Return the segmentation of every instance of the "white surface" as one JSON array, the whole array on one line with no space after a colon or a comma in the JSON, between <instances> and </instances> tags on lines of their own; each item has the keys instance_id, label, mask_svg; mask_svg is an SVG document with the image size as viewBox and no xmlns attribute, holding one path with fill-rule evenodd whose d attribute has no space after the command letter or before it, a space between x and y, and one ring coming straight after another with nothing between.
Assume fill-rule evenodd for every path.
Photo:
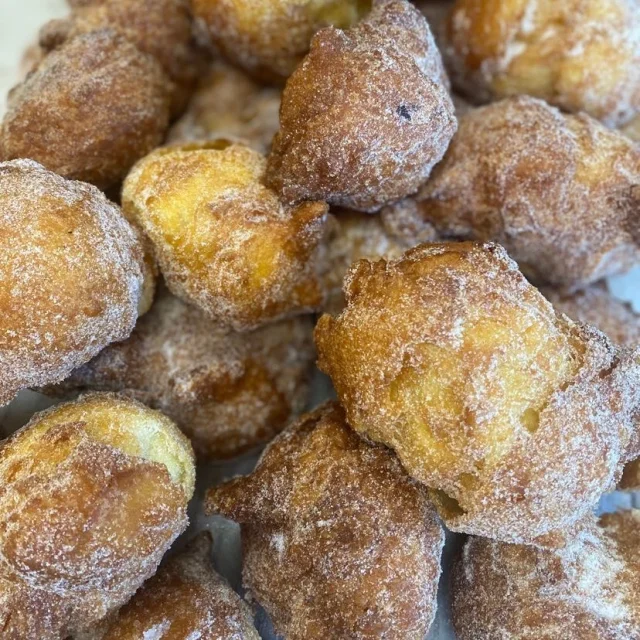
<instances>
[{"instance_id":1,"label":"white surface","mask_svg":"<svg viewBox=\"0 0 640 640\"><path fill-rule=\"evenodd\" d=\"M4 99L7 91L15 82L18 76L18 66L24 49L36 39L39 27L48 19L66 14L66 6L63 0L0 0L0 112L4 111ZM215 541L215 558L218 569L228 578L234 587L239 588L240 548L237 526L220 518L204 518L197 502L191 508L192 525L187 535L202 528L208 528L213 532ZM0 408L0 435L23 425L35 411L43 409L52 404L50 400L30 392L23 392L13 404L4 409ZM256 458L246 458L233 465L211 465L205 469L199 469L197 493L201 496L206 487L238 473L248 473ZM613 292L622 299L633 301L636 309L640 313L640 267L634 273L612 279L611 286ZM431 640L450 640L454 637L447 620L446 588L441 590L440 607L437 620L429 636ZM604 498L603 505L604 510L612 510L618 504L623 507L631 507L631 498L627 496L612 495ZM444 561L445 566L449 565L452 552L460 543L461 536L449 536ZM268 639L268 623L259 614L258 623L264 637ZM321 400L324 393L319 382L315 401Z\"/></svg>"},{"instance_id":2,"label":"white surface","mask_svg":"<svg viewBox=\"0 0 640 640\"><path fill-rule=\"evenodd\" d=\"M67 11L66 3L62 0L0 0L0 112L4 111L6 93L18 78L18 70L22 52L32 43L36 41L39 27L49 19L63 16Z\"/></svg>"}]
</instances>

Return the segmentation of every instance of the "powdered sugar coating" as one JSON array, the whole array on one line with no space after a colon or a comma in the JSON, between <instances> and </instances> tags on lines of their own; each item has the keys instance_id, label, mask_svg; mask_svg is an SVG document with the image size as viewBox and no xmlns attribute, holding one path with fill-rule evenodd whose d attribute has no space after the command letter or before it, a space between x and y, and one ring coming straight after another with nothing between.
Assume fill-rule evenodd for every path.
<instances>
[{"instance_id":1,"label":"powdered sugar coating","mask_svg":"<svg viewBox=\"0 0 640 640\"><path fill-rule=\"evenodd\" d=\"M280 116L280 131L275 137L267 175L268 180L287 200L322 199L334 205L365 211L375 211L387 203L415 192L443 155L456 129L456 123L440 57L425 19L406 0L375 0L370 16L346 32L331 27L320 31L313 39L310 52L289 79L283 94Z\"/></svg>"},{"instance_id":2,"label":"powdered sugar coating","mask_svg":"<svg viewBox=\"0 0 640 640\"><path fill-rule=\"evenodd\" d=\"M237 520L241 525L244 553L243 580L251 595L266 609L277 631L290 640L310 640L332 638L422 640L433 620L444 533L425 491L407 476L389 450L363 441L347 426L342 409L335 403L327 403L289 427L269 445L253 474L209 490L206 508Z\"/></svg>"},{"instance_id":3,"label":"powdered sugar coating","mask_svg":"<svg viewBox=\"0 0 640 640\"><path fill-rule=\"evenodd\" d=\"M628 269L640 260L640 150L622 135L608 130L586 115L566 116L543 102L529 97L518 97L473 110L461 117L459 129L443 161L415 197L404 200L383 211L386 223L396 228L406 227L410 233L436 234L443 238L489 240L502 243L527 275L536 281L577 288Z\"/></svg>"},{"instance_id":4,"label":"powdered sugar coating","mask_svg":"<svg viewBox=\"0 0 640 640\"><path fill-rule=\"evenodd\" d=\"M123 189L123 208L128 217L139 224L151 240L168 287L176 295L202 309L215 321L240 331L246 331L283 318L316 310L323 304L325 297L323 274L326 270L324 241L328 208L324 202L304 202L295 206L284 205L275 192L264 185L265 157L243 145L224 139L159 149L140 161L128 176Z\"/></svg>"},{"instance_id":5,"label":"powdered sugar coating","mask_svg":"<svg viewBox=\"0 0 640 640\"><path fill-rule=\"evenodd\" d=\"M284 82L291 74L303 56L307 53L312 36L319 30L330 25L347 28L365 14L370 5L370 0L193 0L194 13L207 27L214 46L228 60L264 82Z\"/></svg>"},{"instance_id":6,"label":"powdered sugar coating","mask_svg":"<svg viewBox=\"0 0 640 640\"><path fill-rule=\"evenodd\" d=\"M201 534L180 554L169 559L124 608L119 611L116 620L109 628L103 640L145 640L152 637L161 640L259 640L259 635L253 624L253 617L250 609L221 577L213 569L210 558L212 545L210 535L206 532Z\"/></svg>"},{"instance_id":7,"label":"powdered sugar coating","mask_svg":"<svg viewBox=\"0 0 640 640\"><path fill-rule=\"evenodd\" d=\"M115 31L103 29L73 38L47 55L27 78L9 93L7 109L0 132L0 159L30 158L65 177L89 182L104 189L114 186L123 178L134 162L160 144L168 126L169 114L168 80L156 60L142 52Z\"/></svg>"},{"instance_id":8,"label":"powdered sugar coating","mask_svg":"<svg viewBox=\"0 0 640 640\"><path fill-rule=\"evenodd\" d=\"M459 640L494 640L499 637L514 640L557 640L561 638L587 640L632 640L640 637L640 608L637 602L637 587L640 571L636 550L640 542L640 512L634 511L605 515L598 524L591 516L572 532L572 539L564 549L557 551L542 550L531 547L504 544L485 539L470 537L466 543L454 572L453 595L453 622Z\"/></svg>"},{"instance_id":9,"label":"powdered sugar coating","mask_svg":"<svg viewBox=\"0 0 640 640\"><path fill-rule=\"evenodd\" d=\"M591 324L607 335L615 343L633 348L640 346L640 317L632 308L630 304L621 301L610 295L604 283L573 294L568 294L548 288L542 289L542 293L551 301L557 311L564 313L574 320ZM618 488L624 490L638 490L640 486L640 458L626 464Z\"/></svg>"},{"instance_id":10,"label":"powdered sugar coating","mask_svg":"<svg viewBox=\"0 0 640 640\"><path fill-rule=\"evenodd\" d=\"M363 435L392 447L409 473L429 487L439 512L449 529L511 542L547 544L561 543L555 531L565 529L594 507L601 494L615 485L624 463L638 455L638 410L640 406L640 353L618 352L603 334L590 327L572 324L566 316L556 316L551 305L525 279L500 246L453 243L418 246L398 260L372 263L363 260L352 267L345 281L346 309L336 318L324 315L315 330L319 367L331 377L350 425Z\"/></svg>"},{"instance_id":11,"label":"powdered sugar coating","mask_svg":"<svg viewBox=\"0 0 640 640\"><path fill-rule=\"evenodd\" d=\"M57 640L90 626L126 602L144 581L153 574L167 548L187 526L186 505L193 492L195 471L190 444L167 418L138 404L106 395L95 395L36 415L30 423L5 442L0 452L0 514L0 624L5 638Z\"/></svg>"},{"instance_id":12,"label":"powdered sugar coating","mask_svg":"<svg viewBox=\"0 0 640 640\"><path fill-rule=\"evenodd\" d=\"M206 75L202 78L185 114L170 130L168 140L173 143L204 140L220 138L237 138L245 142L252 148L262 153L268 153L274 136L279 127L280 89L262 86L240 71L220 61L215 61Z\"/></svg>"},{"instance_id":13,"label":"powdered sugar coating","mask_svg":"<svg viewBox=\"0 0 640 640\"><path fill-rule=\"evenodd\" d=\"M156 301L151 311L139 321L129 340L109 346L90 362L74 371L63 383L44 390L47 394L67 395L86 390L119 392L143 402L171 417L191 440L199 458L205 460L233 457L270 440L295 416L301 412L308 399L310 372L315 355L312 337L313 323L307 316L282 321L249 333L240 334L214 323L201 311L164 292Z\"/></svg>"},{"instance_id":14,"label":"powdered sugar coating","mask_svg":"<svg viewBox=\"0 0 640 640\"><path fill-rule=\"evenodd\" d=\"M443 52L454 86L477 104L514 95L527 94L543 99L569 112L585 112L611 127L621 126L640 114L640 3L636 0L571 0L560 2L545 0L509 0L505 1L457 0L449 20Z\"/></svg>"},{"instance_id":15,"label":"powdered sugar coating","mask_svg":"<svg viewBox=\"0 0 640 640\"><path fill-rule=\"evenodd\" d=\"M143 253L138 236L115 205L111 203L96 189L87 184L66 180L30 160L18 160L0 164L0 309L0 405L9 402L20 389L59 381L97 354L108 343L126 338L132 332L145 293Z\"/></svg>"},{"instance_id":16,"label":"powdered sugar coating","mask_svg":"<svg viewBox=\"0 0 640 640\"><path fill-rule=\"evenodd\" d=\"M41 32L41 44L49 49L58 46L68 39L78 35L105 28L113 29L121 34L141 51L154 57L167 75L167 90L171 92L173 115L179 115L184 109L201 71L204 54L193 33L191 12L188 0L93 0L74 7L69 18L49 22Z\"/></svg>"}]
</instances>

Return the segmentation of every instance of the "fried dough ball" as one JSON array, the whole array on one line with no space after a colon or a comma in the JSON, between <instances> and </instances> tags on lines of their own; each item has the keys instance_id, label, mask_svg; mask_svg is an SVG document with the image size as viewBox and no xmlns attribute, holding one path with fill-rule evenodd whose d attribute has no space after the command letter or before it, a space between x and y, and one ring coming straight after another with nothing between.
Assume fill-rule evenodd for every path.
<instances>
[{"instance_id":1,"label":"fried dough ball","mask_svg":"<svg viewBox=\"0 0 640 640\"><path fill-rule=\"evenodd\" d=\"M598 524L594 517L584 524L567 547L559 551L540 550L529 546L510 545L480 538L469 537L454 570L452 620L459 640L495 640L499 638L518 640L627 640L640 637L640 610L637 597L637 586L640 579L640 565L636 551L640 542L640 510L605 515Z\"/></svg>"},{"instance_id":2,"label":"fried dough ball","mask_svg":"<svg viewBox=\"0 0 640 640\"><path fill-rule=\"evenodd\" d=\"M260 85L242 72L220 61L215 61L208 74L201 81L185 114L170 130L168 138L170 142L198 141L226 137L238 138L244 141L252 148L262 153L268 153L274 136L279 127L280 90Z\"/></svg>"},{"instance_id":3,"label":"fried dough ball","mask_svg":"<svg viewBox=\"0 0 640 640\"><path fill-rule=\"evenodd\" d=\"M168 418L137 403L106 394L95 394L36 415L29 424L3 443L0 453L0 479L3 489L0 499L0 623L3 639L59 640L90 626L126 602L155 570L166 550L187 525L186 507L194 488L195 473L192 449L187 440Z\"/></svg>"},{"instance_id":4,"label":"fried dough ball","mask_svg":"<svg viewBox=\"0 0 640 640\"><path fill-rule=\"evenodd\" d=\"M530 97L517 97L471 111L461 118L459 129L443 161L416 195L389 207L383 213L388 224L395 227L424 228L443 237L501 242L531 280L570 288L580 288L607 276L624 271L640 261L640 150L622 135L606 129L587 116L564 116L558 110Z\"/></svg>"},{"instance_id":5,"label":"fried dough ball","mask_svg":"<svg viewBox=\"0 0 640 640\"><path fill-rule=\"evenodd\" d=\"M210 561L212 546L210 534L203 533L196 538L185 551L170 559L143 587L127 605L118 612L117 619L110 627L103 640L137 640L160 637L164 640L261 640L253 624L253 616L248 606L214 570Z\"/></svg>"},{"instance_id":6,"label":"fried dough ball","mask_svg":"<svg viewBox=\"0 0 640 640\"><path fill-rule=\"evenodd\" d=\"M632 347L640 346L640 315L633 310L630 304L619 300L610 294L605 284L600 283L587 289L572 294L568 294L548 287L541 289L542 294L554 305L556 310L569 316L572 320L593 325L607 335L615 344Z\"/></svg>"},{"instance_id":7,"label":"fried dough ball","mask_svg":"<svg viewBox=\"0 0 640 640\"><path fill-rule=\"evenodd\" d=\"M391 231L385 227L380 216L375 216L364 213L345 210L336 211L330 220L330 231L327 246L329 270L327 275L328 298L324 311L337 315L345 305L342 289L344 277L352 264L361 259L377 260L382 257L390 259L400 257L407 247L397 239Z\"/></svg>"},{"instance_id":8,"label":"fried dough ball","mask_svg":"<svg viewBox=\"0 0 640 640\"><path fill-rule=\"evenodd\" d=\"M328 638L423 640L434 618L444 532L424 489L409 479L391 451L361 440L346 424L343 410L335 403L328 403L302 418L274 440L251 475L211 489L207 497L207 508L240 522L244 554L243 581L252 596L266 609L277 632L291 640L324 640Z\"/></svg>"},{"instance_id":9,"label":"fried dough ball","mask_svg":"<svg viewBox=\"0 0 640 640\"><path fill-rule=\"evenodd\" d=\"M405 253L399 261L357 262L345 279L346 310L336 318L325 315L318 322L315 333L321 370L330 375L350 425L362 434L395 450L409 474L430 487L439 512L449 529L511 542L544 542L539 539L571 525L595 504L600 496L617 481L623 463L637 455L637 413L640 406L640 353L618 352L601 332L555 314L551 305L525 279L503 249L495 244L452 243L420 246Z\"/></svg>"},{"instance_id":10,"label":"fried dough ball","mask_svg":"<svg viewBox=\"0 0 640 640\"><path fill-rule=\"evenodd\" d=\"M33 72L10 92L0 138L0 158L7 160L30 157L64 177L90 182L104 190L117 184L137 160L160 144L168 126L169 110L168 81L158 63L114 31L104 29L73 38L46 56Z\"/></svg>"},{"instance_id":11,"label":"fried dough ball","mask_svg":"<svg viewBox=\"0 0 640 640\"><path fill-rule=\"evenodd\" d=\"M63 383L43 390L46 394L69 396L84 390L120 392L169 415L191 440L198 457L202 459L216 459L233 457L270 440L304 409L308 398L310 374L315 355L312 338L313 323L309 317L292 318L246 334L240 334L214 323L201 311L168 294L162 294L150 312L140 320L130 339L109 346L89 363L77 369Z\"/></svg>"},{"instance_id":12,"label":"fried dough ball","mask_svg":"<svg viewBox=\"0 0 640 640\"><path fill-rule=\"evenodd\" d=\"M325 268L323 241L327 217L327 205L321 202L304 202L296 206L284 206L274 192L264 185L265 157L243 145L219 139L214 141L159 149L139 162L125 181L122 198L125 214L142 227L154 245L160 267L169 288L175 295L200 307L213 319L237 330L249 330L284 317L312 311L323 304L325 296L321 273Z\"/></svg>"},{"instance_id":13,"label":"fried dough ball","mask_svg":"<svg viewBox=\"0 0 640 640\"><path fill-rule=\"evenodd\" d=\"M310 52L288 81L283 94L280 115L280 130L274 139L273 150L269 158L268 180L287 200L322 199L334 205L369 212L379 209L385 204L415 192L444 154L456 128L456 119L440 57L426 21L414 7L404 0L374 0L374 8L366 19L346 32L331 28L320 31L313 39Z\"/></svg>"},{"instance_id":14,"label":"fried dough ball","mask_svg":"<svg viewBox=\"0 0 640 640\"><path fill-rule=\"evenodd\" d=\"M41 44L48 49L54 48L70 38L107 27L118 32L143 52L155 58L168 77L167 87L172 97L172 112L177 115L183 111L194 89L202 67L203 49L197 45L192 28L192 18L188 0L95 0L76 7L67 19L50 21L41 32Z\"/></svg>"},{"instance_id":15,"label":"fried dough ball","mask_svg":"<svg viewBox=\"0 0 640 640\"><path fill-rule=\"evenodd\" d=\"M0 405L7 404L20 389L60 381L75 368L88 361L110 342L126 339L132 331L139 311L144 311L153 290L153 276L145 265L139 236L123 217L120 210L91 185L69 181L28 160L0 163L0 331Z\"/></svg>"},{"instance_id":16,"label":"fried dough ball","mask_svg":"<svg viewBox=\"0 0 640 640\"><path fill-rule=\"evenodd\" d=\"M283 82L289 77L308 50L313 35L322 28L333 25L339 28L348 28L368 12L372 0L192 0L194 14L206 24L214 45L228 60L261 80L271 82Z\"/></svg>"},{"instance_id":17,"label":"fried dough ball","mask_svg":"<svg viewBox=\"0 0 640 640\"><path fill-rule=\"evenodd\" d=\"M528 0L457 0L449 19L446 31L447 44L443 50L454 86L475 102L486 102L514 95L527 94L540 98L568 112L585 112L610 127L621 126L640 114L640 40L637 35L640 28L640 7L636 0L569 0L564 2Z\"/></svg>"}]
</instances>

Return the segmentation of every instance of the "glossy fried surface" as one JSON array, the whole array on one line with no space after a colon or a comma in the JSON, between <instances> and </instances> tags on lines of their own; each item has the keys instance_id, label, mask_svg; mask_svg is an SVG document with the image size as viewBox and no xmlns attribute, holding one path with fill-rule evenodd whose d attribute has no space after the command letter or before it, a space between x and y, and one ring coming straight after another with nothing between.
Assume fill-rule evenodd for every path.
<instances>
[{"instance_id":1,"label":"glossy fried surface","mask_svg":"<svg viewBox=\"0 0 640 640\"><path fill-rule=\"evenodd\" d=\"M76 367L88 361L110 342L125 339L132 332L139 310L143 311L154 280L143 260L143 251L138 234L124 218L119 208L111 203L96 189L87 184L67 180L28 160L0 163L0 323L0 405L8 403L20 389L60 381Z\"/></svg>"},{"instance_id":2,"label":"glossy fried surface","mask_svg":"<svg viewBox=\"0 0 640 640\"><path fill-rule=\"evenodd\" d=\"M192 27L192 18L188 0L94 0L75 7L72 13L67 19L53 21L45 26L41 32L41 43L47 48L52 48L77 35L105 28L113 29L122 35L141 51L154 57L167 75L166 85L172 99L172 112L177 115L183 110L195 86L204 58L202 47L198 46Z\"/></svg>"},{"instance_id":3,"label":"glossy fried surface","mask_svg":"<svg viewBox=\"0 0 640 640\"><path fill-rule=\"evenodd\" d=\"M169 141L173 143L214 139L222 137L238 138L257 151L267 154L270 149L273 137L279 128L280 89L260 85L243 72L221 61L215 61L208 72L201 80L185 114L172 128L169 133Z\"/></svg>"},{"instance_id":4,"label":"glossy fried surface","mask_svg":"<svg viewBox=\"0 0 640 640\"><path fill-rule=\"evenodd\" d=\"M191 638L202 640L259 640L259 636L253 624L253 617L250 609L221 577L216 573L211 565L211 538L206 532L198 536L184 551L173 557L159 569L158 573L148 581L129 603L118 612L116 620L110 627L103 640L141 640L160 632L162 640L183 640Z\"/></svg>"},{"instance_id":5,"label":"glossy fried surface","mask_svg":"<svg viewBox=\"0 0 640 640\"><path fill-rule=\"evenodd\" d=\"M288 78L307 51L313 35L319 30L330 25L346 29L369 11L371 0L193 0L192 4L196 16L206 24L214 46L231 62L263 81L282 82Z\"/></svg>"},{"instance_id":6,"label":"glossy fried surface","mask_svg":"<svg viewBox=\"0 0 640 640\"><path fill-rule=\"evenodd\" d=\"M169 419L139 404L105 394L96 394L36 415L29 424L6 441L0 451L0 477L3 489L0 495L0 580L3 584L0 597L0 621L5 639L61 639L90 626L126 602L146 579L153 574L165 551L187 525L186 506L194 490L195 468L190 444Z\"/></svg>"},{"instance_id":7,"label":"glossy fried surface","mask_svg":"<svg viewBox=\"0 0 640 640\"><path fill-rule=\"evenodd\" d=\"M243 145L224 140L159 149L138 163L126 180L123 191L123 208L128 217L140 225L153 243L160 267L169 288L175 295L200 307L214 320L238 330L248 330L281 318L314 310L321 306L325 297L321 274L325 270L323 248L327 210L323 202L305 202L295 206L285 206L273 191L264 185L265 157Z\"/></svg>"},{"instance_id":8,"label":"glossy fried surface","mask_svg":"<svg viewBox=\"0 0 640 640\"><path fill-rule=\"evenodd\" d=\"M494 640L498 638L509 638L513 640L624 640L640 637L640 609L637 602L637 588L640 572L637 551L640 540L640 512L634 510L606 515L598 523L590 518L576 531L572 532L573 538L566 548L559 551L542 550L527 546L511 545L480 538L469 537L454 572L452 620L459 640Z\"/></svg>"},{"instance_id":9,"label":"glossy fried surface","mask_svg":"<svg viewBox=\"0 0 640 640\"><path fill-rule=\"evenodd\" d=\"M243 580L251 595L266 609L278 633L291 640L310 640L332 638L422 640L433 620L444 535L425 490L408 478L391 452L360 439L345 423L344 413L336 403L329 403L302 418L273 441L252 474L209 490L207 507L241 523L244 554Z\"/></svg>"},{"instance_id":10,"label":"glossy fried surface","mask_svg":"<svg viewBox=\"0 0 640 640\"><path fill-rule=\"evenodd\" d=\"M214 323L201 311L166 293L157 299L151 311L140 319L130 339L109 346L90 362L74 371L62 384L43 390L50 395L68 395L88 390L120 392L159 410L173 419L191 440L198 457L203 460L233 457L270 440L296 415L303 410L308 398L310 374L315 355L312 337L313 324L310 318L300 317L282 321L249 333L240 334Z\"/></svg>"},{"instance_id":11,"label":"glossy fried surface","mask_svg":"<svg viewBox=\"0 0 640 640\"><path fill-rule=\"evenodd\" d=\"M395 450L409 474L430 487L439 513L450 529L512 542L545 542L539 538L569 526L594 506L601 494L617 481L623 463L637 455L637 412L640 405L640 360L637 353L618 352L601 333L557 315L540 293L528 283L500 246L491 244L455 243L418 246L396 261L358 262L345 277L346 310L335 319L325 314L318 323L315 332L320 367L332 380L351 426L364 435Z\"/></svg>"},{"instance_id":12,"label":"glossy fried surface","mask_svg":"<svg viewBox=\"0 0 640 640\"><path fill-rule=\"evenodd\" d=\"M571 0L560 2L549 0L457 0L449 20L443 53L455 87L475 102L487 102L513 95L526 94L540 98L569 112L585 112L609 126L616 127L627 123L640 113L640 7L636 0Z\"/></svg>"},{"instance_id":13,"label":"glossy fried surface","mask_svg":"<svg viewBox=\"0 0 640 640\"><path fill-rule=\"evenodd\" d=\"M374 0L372 13L354 27L346 31L330 28L320 31L313 39L310 52L289 79L283 93L280 115L280 130L274 139L273 150L269 158L268 180L287 200L322 199L334 205L365 211L375 211L387 203L415 192L443 155L456 129L456 122L441 59L426 21L417 9L404 0Z\"/></svg>"},{"instance_id":14,"label":"glossy fried surface","mask_svg":"<svg viewBox=\"0 0 640 640\"><path fill-rule=\"evenodd\" d=\"M640 151L624 136L606 129L586 115L566 116L541 101L527 97L518 97L473 110L461 117L458 131L444 159L415 197L406 199L384 211L387 224L427 230L452 239L490 240L502 243L527 275L536 281L572 288L577 288L628 269L640 261Z\"/></svg>"},{"instance_id":15,"label":"glossy fried surface","mask_svg":"<svg viewBox=\"0 0 640 640\"><path fill-rule=\"evenodd\" d=\"M160 144L167 128L169 116L169 97L166 77L158 63L113 30L103 29L71 39L47 55L27 78L10 92L0 135L0 159L30 158L65 177L89 182L103 189L116 185L138 159Z\"/></svg>"}]
</instances>

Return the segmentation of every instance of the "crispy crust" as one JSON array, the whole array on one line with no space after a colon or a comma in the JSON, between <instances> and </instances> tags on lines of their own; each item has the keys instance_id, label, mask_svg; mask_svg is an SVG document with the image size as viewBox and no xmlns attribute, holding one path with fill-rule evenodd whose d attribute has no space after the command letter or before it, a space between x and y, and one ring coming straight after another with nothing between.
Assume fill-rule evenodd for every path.
<instances>
[{"instance_id":1,"label":"crispy crust","mask_svg":"<svg viewBox=\"0 0 640 640\"><path fill-rule=\"evenodd\" d=\"M203 640L261 640L253 624L253 618L250 608L234 592L224 579L214 571L210 561L212 542L209 533L201 533L184 551L170 559L143 587L128 604L118 612L116 620L110 627L103 640L138 640L152 636L160 629L163 640L184 640L188 638Z\"/></svg>"},{"instance_id":2,"label":"crispy crust","mask_svg":"<svg viewBox=\"0 0 640 640\"><path fill-rule=\"evenodd\" d=\"M0 164L0 309L0 405L8 403L19 389L60 381L76 367L88 361L110 342L125 339L133 329L139 309L143 310L153 279L149 265L145 266L142 247L138 235L122 216L120 210L91 185L65 180L30 160L19 160ZM152 282L145 286L145 277Z\"/></svg>"},{"instance_id":3,"label":"crispy crust","mask_svg":"<svg viewBox=\"0 0 640 640\"><path fill-rule=\"evenodd\" d=\"M228 60L262 81L281 83L288 78L307 51L313 35L319 30L330 25L346 29L368 11L371 2L367 0L192 0L195 15L206 25L214 45Z\"/></svg>"},{"instance_id":4,"label":"crispy crust","mask_svg":"<svg viewBox=\"0 0 640 640\"><path fill-rule=\"evenodd\" d=\"M103 28L113 29L121 34L141 51L155 58L167 76L167 90L171 92L172 113L177 116L184 110L203 67L204 53L197 43L192 28L192 18L188 0L95 0L75 7L71 15L65 19L52 21L43 28L40 35L40 43L47 51L61 45L65 40Z\"/></svg>"},{"instance_id":5,"label":"crispy crust","mask_svg":"<svg viewBox=\"0 0 640 640\"><path fill-rule=\"evenodd\" d=\"M0 451L0 479L3 488L0 497L0 567L0 625L5 639L62 639L93 624L124 603L155 570L165 551L187 525L186 506L193 492L195 475L192 448L168 418L131 401L104 394L90 396L36 415L29 424L6 441Z\"/></svg>"},{"instance_id":6,"label":"crispy crust","mask_svg":"<svg viewBox=\"0 0 640 640\"><path fill-rule=\"evenodd\" d=\"M32 158L64 177L90 182L103 189L116 185L126 174L135 161L160 144L168 125L169 109L168 81L158 63L113 30L103 29L73 38L46 56L33 72L10 92L7 109L1 128L0 159Z\"/></svg>"},{"instance_id":7,"label":"crispy crust","mask_svg":"<svg viewBox=\"0 0 640 640\"><path fill-rule=\"evenodd\" d=\"M640 511L632 511L605 515L598 523L591 517L574 532L572 541L561 551L540 550L529 546L510 545L480 538L469 538L454 570L452 617L457 636L461 640L494 640L499 637L514 640L556 640L560 638L582 640L627 640L640 637L640 608L637 601L637 584L640 573L637 551L640 540Z\"/></svg>"},{"instance_id":8,"label":"crispy crust","mask_svg":"<svg viewBox=\"0 0 640 640\"><path fill-rule=\"evenodd\" d=\"M611 127L622 126L640 113L640 14L635 0L568 0L561 2L539 2L531 0L457 0L446 28L446 42L442 50L455 87L477 103L523 94L535 96L570 112L585 112Z\"/></svg>"},{"instance_id":9,"label":"crispy crust","mask_svg":"<svg viewBox=\"0 0 640 640\"><path fill-rule=\"evenodd\" d=\"M85 390L118 392L134 398L168 415L192 441L198 458L207 460L233 457L269 441L305 408L308 397L310 372L315 356L312 337L313 325L309 317L301 317L283 321L246 334L239 334L215 324L203 312L165 293L155 303L152 311L139 321L129 340L109 346L89 363L77 369L63 383L43 390L47 394L69 396Z\"/></svg>"},{"instance_id":10,"label":"crispy crust","mask_svg":"<svg viewBox=\"0 0 640 640\"><path fill-rule=\"evenodd\" d=\"M453 105L447 90L447 82L441 60L426 21L418 11L404 0L375 0L370 16L348 31L331 28L320 31L313 39L310 52L289 79L283 93L279 128L269 160L268 181L290 202L306 199L322 199L334 205L365 211L375 211L387 203L415 192L444 154L456 128Z\"/></svg>"},{"instance_id":11,"label":"crispy crust","mask_svg":"<svg viewBox=\"0 0 640 640\"><path fill-rule=\"evenodd\" d=\"M349 272L344 285L348 308L336 319L326 315L319 320L315 332L320 368L330 375L351 425L359 432L394 449L410 474L430 487L441 517L450 529L512 542L553 543L539 538L568 527L593 507L601 494L616 483L623 463L637 455L637 411L640 401L640 353L619 353L601 332L555 314L551 305L527 282L500 246L453 243L418 246L396 261L358 262Z\"/></svg>"},{"instance_id":12,"label":"crispy crust","mask_svg":"<svg viewBox=\"0 0 640 640\"><path fill-rule=\"evenodd\" d=\"M267 610L276 629L290 640L310 640L331 638L423 640L433 618L444 533L425 491L406 476L395 457L387 449L364 442L346 426L343 412L336 403L328 403L294 424L274 440L251 475L211 489L207 497L207 508L241 522L244 554L243 581L253 597Z\"/></svg>"},{"instance_id":13,"label":"crispy crust","mask_svg":"<svg viewBox=\"0 0 640 640\"><path fill-rule=\"evenodd\" d=\"M323 243L327 217L327 206L321 202L306 202L293 207L283 205L274 192L263 184L266 161L262 155L241 144L220 140L159 149L138 163L125 182L122 197L125 214L141 226L153 243L161 270L169 288L175 295L198 306L217 322L241 331L253 329L272 321L315 310L323 304L325 296L322 274L326 269Z\"/></svg>"},{"instance_id":14,"label":"crispy crust","mask_svg":"<svg viewBox=\"0 0 640 640\"><path fill-rule=\"evenodd\" d=\"M185 114L170 130L168 138L169 142L176 143L224 138L238 138L257 151L267 154L271 147L272 140L279 127L279 112L281 91L275 88L262 86L240 71L220 61L214 61L207 75L202 78Z\"/></svg>"},{"instance_id":15,"label":"crispy crust","mask_svg":"<svg viewBox=\"0 0 640 640\"><path fill-rule=\"evenodd\" d=\"M640 150L622 135L606 129L586 115L566 116L539 100L520 96L470 111L460 119L459 129L443 161L417 195L386 209L383 214L390 226L423 229L447 238L500 241L528 276L536 281L572 288L578 288L627 269L640 261Z\"/></svg>"}]
</instances>

